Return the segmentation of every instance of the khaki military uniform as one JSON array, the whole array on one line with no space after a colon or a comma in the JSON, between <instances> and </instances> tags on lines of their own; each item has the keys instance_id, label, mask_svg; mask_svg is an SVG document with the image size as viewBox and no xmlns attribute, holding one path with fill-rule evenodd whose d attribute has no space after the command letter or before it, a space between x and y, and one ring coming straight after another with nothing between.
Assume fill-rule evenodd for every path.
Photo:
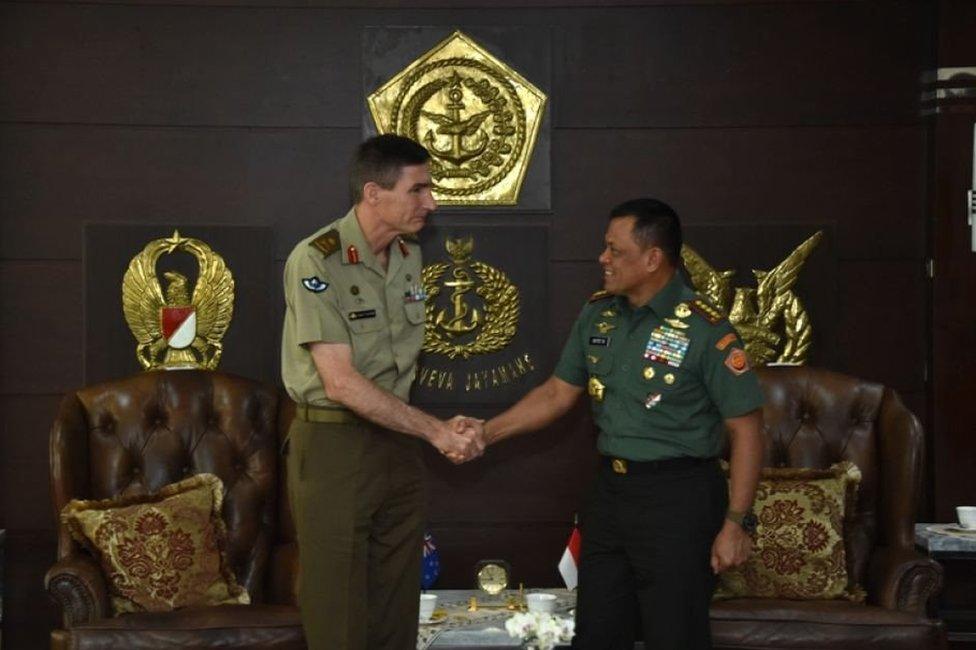
<instances>
[{"instance_id":1,"label":"khaki military uniform","mask_svg":"<svg viewBox=\"0 0 976 650\"><path fill-rule=\"evenodd\" d=\"M763 399L755 373L750 370L742 341L727 320L676 276L645 305L633 309L625 298L598 292L584 308L574 326L554 374L564 381L587 388L599 434L597 445L603 461L581 517L582 540L576 648L633 648L636 631L642 627L645 646L663 650L692 650L710 648L708 606L715 583L710 567L711 544L723 524L728 502L727 482L715 459L721 452L725 419L745 415L762 406Z\"/></svg>"},{"instance_id":2,"label":"khaki military uniform","mask_svg":"<svg viewBox=\"0 0 976 650\"><path fill-rule=\"evenodd\" d=\"M365 241L353 209L345 216L299 243L287 259L284 276L285 314L282 349L282 378L287 391L297 406L287 445L288 488L297 529L300 557L299 599L308 646L313 650L409 650L416 645L422 543L426 514L426 483L419 439L375 426L326 398L323 385L306 345L317 341L350 345L353 364L360 374L406 402L424 335L424 299L421 281L422 260L418 243L407 237L396 238L389 247L388 269L384 270Z\"/></svg>"}]
</instances>

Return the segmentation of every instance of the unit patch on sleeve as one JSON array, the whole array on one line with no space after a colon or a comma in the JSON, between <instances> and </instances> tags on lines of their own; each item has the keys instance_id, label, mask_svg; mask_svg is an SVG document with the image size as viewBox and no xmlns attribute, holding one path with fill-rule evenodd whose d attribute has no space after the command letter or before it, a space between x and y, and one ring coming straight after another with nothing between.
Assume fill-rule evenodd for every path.
<instances>
[{"instance_id":1,"label":"unit patch on sleeve","mask_svg":"<svg viewBox=\"0 0 976 650\"><path fill-rule=\"evenodd\" d=\"M748 358L745 352L739 348L732 348L729 353L725 361L725 364L734 375L741 375L749 370Z\"/></svg>"},{"instance_id":2,"label":"unit patch on sleeve","mask_svg":"<svg viewBox=\"0 0 976 650\"><path fill-rule=\"evenodd\" d=\"M680 366L690 344L690 338L682 331L669 326L663 325L653 330L647 343L645 351L644 358L671 366L676 367Z\"/></svg>"},{"instance_id":3,"label":"unit patch on sleeve","mask_svg":"<svg viewBox=\"0 0 976 650\"><path fill-rule=\"evenodd\" d=\"M316 276L306 278L302 278L302 285L309 291L315 293L320 293L325 291L329 287L329 283L323 281Z\"/></svg>"}]
</instances>

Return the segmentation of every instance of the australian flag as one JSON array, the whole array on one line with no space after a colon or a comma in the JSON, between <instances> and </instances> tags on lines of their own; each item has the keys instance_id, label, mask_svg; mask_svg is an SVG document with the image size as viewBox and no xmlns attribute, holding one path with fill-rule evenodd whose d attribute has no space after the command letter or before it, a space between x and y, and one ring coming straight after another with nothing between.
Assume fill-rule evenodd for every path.
<instances>
[{"instance_id":1,"label":"australian flag","mask_svg":"<svg viewBox=\"0 0 976 650\"><path fill-rule=\"evenodd\" d=\"M439 553L431 535L425 532L424 537L422 555L422 576L421 587L425 590L430 589L436 581L440 572L440 560Z\"/></svg>"}]
</instances>

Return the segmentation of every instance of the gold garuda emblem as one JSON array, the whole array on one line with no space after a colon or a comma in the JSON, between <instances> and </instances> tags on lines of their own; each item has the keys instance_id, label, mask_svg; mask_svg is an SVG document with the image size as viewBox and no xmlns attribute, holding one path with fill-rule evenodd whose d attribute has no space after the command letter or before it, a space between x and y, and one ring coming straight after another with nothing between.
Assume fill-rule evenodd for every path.
<instances>
[{"instance_id":1,"label":"gold garuda emblem","mask_svg":"<svg viewBox=\"0 0 976 650\"><path fill-rule=\"evenodd\" d=\"M731 280L736 270L717 271L689 246L683 246L681 255L694 287L725 313L744 341L747 355L754 367L772 364L801 365L807 361L813 333L808 314L801 300L792 290L801 269L809 255L823 237L822 231L818 231L799 246L771 271L752 270L757 282L757 288L731 287Z\"/></svg>"},{"instance_id":2,"label":"gold garuda emblem","mask_svg":"<svg viewBox=\"0 0 976 650\"><path fill-rule=\"evenodd\" d=\"M234 280L223 259L201 240L183 237L176 230L171 238L153 240L131 261L123 279L122 295L125 318L137 342L136 355L142 367L147 370L162 368L170 369L189 368L216 369L222 353L221 341L227 330L233 314ZM164 293L157 278L156 264L161 255L177 251L192 254L198 262L199 272L191 301L187 277L175 271L167 271L163 275L167 283Z\"/></svg>"},{"instance_id":3,"label":"gold garuda emblem","mask_svg":"<svg viewBox=\"0 0 976 650\"><path fill-rule=\"evenodd\" d=\"M467 205L516 205L543 115L547 97L516 72L493 56L460 31L456 31L391 79L367 98L370 111L379 132L403 135L423 144L430 151L434 198L442 204Z\"/></svg>"},{"instance_id":4,"label":"gold garuda emblem","mask_svg":"<svg viewBox=\"0 0 976 650\"><path fill-rule=\"evenodd\" d=\"M422 281L427 294L424 351L447 356L452 359L494 352L505 348L516 334L520 311L519 290L503 272L485 263L471 259L474 243L471 237L461 239L447 239L445 246L452 263L441 262L426 266L422 273ZM447 305L440 304L437 298L443 289L450 290Z\"/></svg>"}]
</instances>

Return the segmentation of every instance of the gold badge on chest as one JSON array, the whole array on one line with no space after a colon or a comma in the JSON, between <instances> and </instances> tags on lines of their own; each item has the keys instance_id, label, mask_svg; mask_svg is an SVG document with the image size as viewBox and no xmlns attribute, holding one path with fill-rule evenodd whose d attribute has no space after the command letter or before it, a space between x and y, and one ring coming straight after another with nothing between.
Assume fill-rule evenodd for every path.
<instances>
[{"instance_id":1,"label":"gold badge on chest","mask_svg":"<svg viewBox=\"0 0 976 650\"><path fill-rule=\"evenodd\" d=\"M587 392L594 402L603 402L605 391L605 385L596 377L591 376L588 381L587 388Z\"/></svg>"}]
</instances>

